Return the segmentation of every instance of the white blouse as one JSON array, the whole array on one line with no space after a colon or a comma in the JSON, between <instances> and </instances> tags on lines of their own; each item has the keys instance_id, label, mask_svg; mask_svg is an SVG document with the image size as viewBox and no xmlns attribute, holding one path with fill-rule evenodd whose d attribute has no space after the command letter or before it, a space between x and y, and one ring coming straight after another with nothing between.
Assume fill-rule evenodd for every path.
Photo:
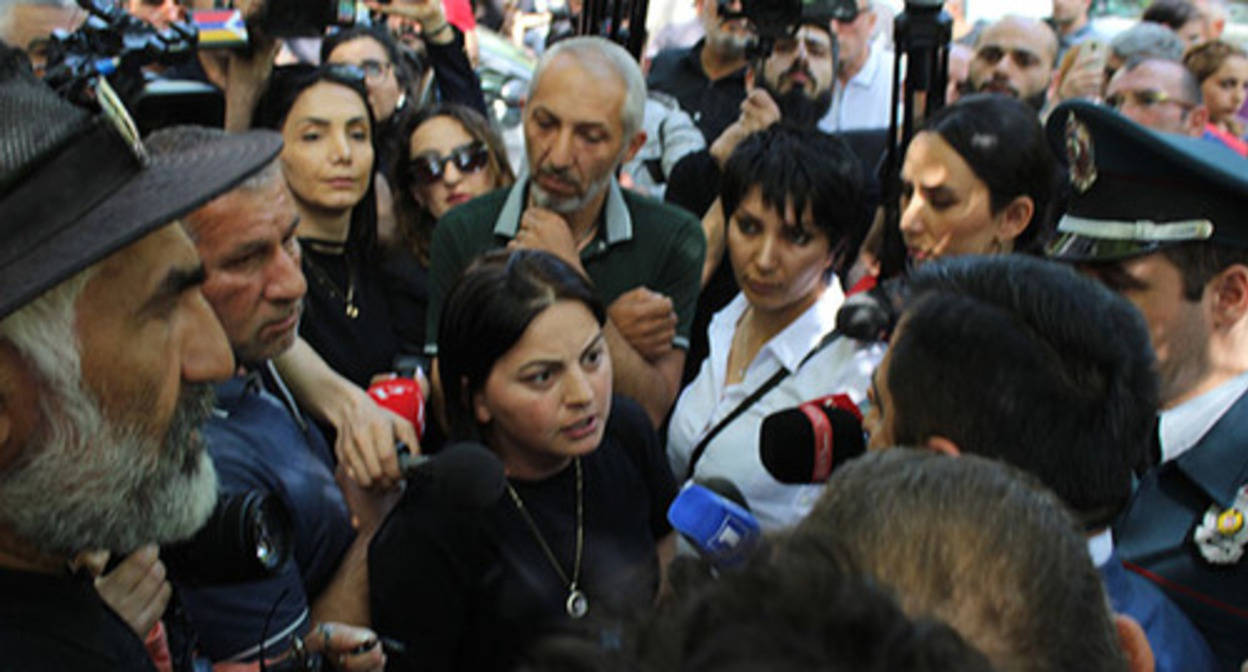
<instances>
[{"instance_id":1,"label":"white blouse","mask_svg":"<svg viewBox=\"0 0 1248 672\"><path fill-rule=\"evenodd\" d=\"M800 363L833 327L844 298L839 282L834 278L816 303L764 345L746 371L741 383L725 386L727 361L736 325L749 304L741 293L712 318L708 331L709 353L697 376L681 394L670 422L667 451L676 479L684 480L693 449L702 438L747 397L782 368L791 373L727 426L710 442L696 466L694 478L723 477L738 486L765 531L792 525L810 510L823 485L786 485L774 480L764 467L759 456L759 432L764 418L772 413L794 407L806 401L834 393L847 394L855 403L864 404L871 374L884 354L884 343L866 344L842 335L794 372Z\"/></svg>"}]
</instances>

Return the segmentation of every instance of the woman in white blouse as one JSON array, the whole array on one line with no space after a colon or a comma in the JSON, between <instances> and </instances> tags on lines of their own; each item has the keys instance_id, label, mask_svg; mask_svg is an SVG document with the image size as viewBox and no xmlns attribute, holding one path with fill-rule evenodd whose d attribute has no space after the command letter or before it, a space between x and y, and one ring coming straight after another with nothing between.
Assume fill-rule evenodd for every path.
<instances>
[{"instance_id":1,"label":"woman in white blouse","mask_svg":"<svg viewBox=\"0 0 1248 672\"><path fill-rule=\"evenodd\" d=\"M672 415L668 440L668 457L677 479L723 477L737 485L764 529L790 525L808 511L820 487L783 485L769 475L759 457L759 430L765 416L829 394L846 394L856 403L863 402L873 369L882 354L882 347L830 334L845 296L835 275L856 232L867 224L860 162L843 142L819 132L776 125L743 141L725 166L722 194L728 251L740 294L714 317L708 331L709 353L694 381L683 392Z\"/></svg>"}]
</instances>

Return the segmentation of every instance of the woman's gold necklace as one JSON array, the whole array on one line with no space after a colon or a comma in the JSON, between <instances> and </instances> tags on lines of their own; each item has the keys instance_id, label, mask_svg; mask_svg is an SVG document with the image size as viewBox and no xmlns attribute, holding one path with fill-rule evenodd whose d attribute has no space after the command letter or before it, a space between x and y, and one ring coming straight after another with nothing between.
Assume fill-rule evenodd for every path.
<instances>
[{"instance_id":1,"label":"woman's gold necklace","mask_svg":"<svg viewBox=\"0 0 1248 672\"><path fill-rule=\"evenodd\" d=\"M576 508L576 544L572 575L570 580L533 519L528 512L521 498L509 481L507 485L507 490L518 511L528 526L555 571L563 583L567 584L568 594L565 604L565 609L569 616L576 620L582 618L588 613L589 605L588 598L578 587L582 561L584 529L583 522L583 476L580 458L576 457L574 461L576 476L577 503Z\"/></svg>"},{"instance_id":2,"label":"woman's gold necklace","mask_svg":"<svg viewBox=\"0 0 1248 672\"><path fill-rule=\"evenodd\" d=\"M345 315L352 320L357 319L360 310L354 301L356 283L354 269L349 255L344 248L346 246L338 246L338 252L329 251L330 245L311 239L305 239L305 244L312 248L321 247L323 253L332 254L341 254L347 271L347 286L345 291L340 290L326 271L319 266L311 257L304 255L307 265L318 284L325 288L331 298L337 298L343 301Z\"/></svg>"}]
</instances>

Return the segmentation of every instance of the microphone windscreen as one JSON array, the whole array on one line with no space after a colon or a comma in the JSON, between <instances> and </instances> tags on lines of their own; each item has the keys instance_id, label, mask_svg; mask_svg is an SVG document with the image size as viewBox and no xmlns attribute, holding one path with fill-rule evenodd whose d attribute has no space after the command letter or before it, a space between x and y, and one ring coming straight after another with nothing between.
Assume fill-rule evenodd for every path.
<instances>
[{"instance_id":1,"label":"microphone windscreen","mask_svg":"<svg viewBox=\"0 0 1248 672\"><path fill-rule=\"evenodd\" d=\"M767 471L778 481L788 484L823 483L839 465L865 452L866 443L860 416L855 406L843 395L832 395L804 403L798 407L773 413L765 418L760 429L760 458Z\"/></svg>"},{"instance_id":2,"label":"microphone windscreen","mask_svg":"<svg viewBox=\"0 0 1248 672\"><path fill-rule=\"evenodd\" d=\"M697 483L690 483L681 490L668 510L668 519L672 526L694 545L703 557L720 569L741 566L761 537L761 529L757 520L749 511L725 497Z\"/></svg>"}]
</instances>

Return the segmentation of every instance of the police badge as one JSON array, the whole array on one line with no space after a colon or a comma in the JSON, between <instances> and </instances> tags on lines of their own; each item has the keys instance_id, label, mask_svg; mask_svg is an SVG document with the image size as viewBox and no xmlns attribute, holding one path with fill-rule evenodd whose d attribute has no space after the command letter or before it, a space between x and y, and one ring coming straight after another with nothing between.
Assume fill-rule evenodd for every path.
<instances>
[{"instance_id":1,"label":"police badge","mask_svg":"<svg viewBox=\"0 0 1248 672\"><path fill-rule=\"evenodd\" d=\"M1211 506L1206 512L1201 523L1194 531L1193 540L1201 554L1211 564L1235 564L1244 556L1245 548L1248 544L1248 521L1245 516L1248 511L1248 484L1239 490L1235 501L1231 507L1224 509L1216 505Z\"/></svg>"},{"instance_id":2,"label":"police badge","mask_svg":"<svg viewBox=\"0 0 1248 672\"><path fill-rule=\"evenodd\" d=\"M1090 189L1097 179L1097 171L1094 152L1094 148L1089 128L1074 114L1070 114L1067 118L1065 128L1065 147L1069 169L1069 180L1078 192L1082 194Z\"/></svg>"}]
</instances>

